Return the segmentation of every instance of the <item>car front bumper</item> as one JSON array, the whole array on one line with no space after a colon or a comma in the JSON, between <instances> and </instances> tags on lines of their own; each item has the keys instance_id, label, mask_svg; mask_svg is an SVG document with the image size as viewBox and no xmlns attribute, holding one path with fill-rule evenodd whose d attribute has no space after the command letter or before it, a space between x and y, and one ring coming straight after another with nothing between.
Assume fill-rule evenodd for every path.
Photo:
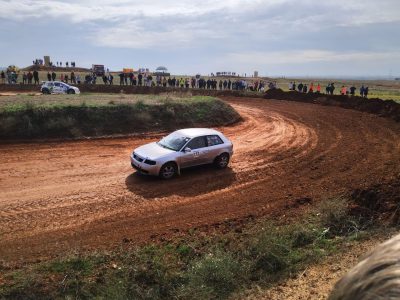
<instances>
[{"instance_id":1,"label":"car front bumper","mask_svg":"<svg viewBox=\"0 0 400 300\"><path fill-rule=\"evenodd\" d=\"M148 175L152 175L157 176L159 175L160 166L156 165L149 165L143 162L140 162L134 159L132 153L130 157L131 162L131 166L140 173Z\"/></svg>"}]
</instances>

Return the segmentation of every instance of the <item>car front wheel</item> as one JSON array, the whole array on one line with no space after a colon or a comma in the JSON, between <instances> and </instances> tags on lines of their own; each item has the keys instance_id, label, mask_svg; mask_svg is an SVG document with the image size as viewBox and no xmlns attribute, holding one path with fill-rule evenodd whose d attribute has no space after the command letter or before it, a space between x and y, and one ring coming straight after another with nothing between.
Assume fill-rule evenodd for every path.
<instances>
[{"instance_id":1,"label":"car front wheel","mask_svg":"<svg viewBox=\"0 0 400 300\"><path fill-rule=\"evenodd\" d=\"M165 179L169 179L173 178L176 174L177 172L177 168L176 164L172 163L166 163L161 167L160 172L159 174L160 178Z\"/></svg>"},{"instance_id":2,"label":"car front wheel","mask_svg":"<svg viewBox=\"0 0 400 300\"><path fill-rule=\"evenodd\" d=\"M223 169L227 167L229 163L229 155L227 153L223 153L217 157L216 158L214 162L215 166L220 169Z\"/></svg>"},{"instance_id":3,"label":"car front wheel","mask_svg":"<svg viewBox=\"0 0 400 300\"><path fill-rule=\"evenodd\" d=\"M70 91L69 89L67 93L70 94L75 94L75 91L72 89L70 89Z\"/></svg>"}]
</instances>

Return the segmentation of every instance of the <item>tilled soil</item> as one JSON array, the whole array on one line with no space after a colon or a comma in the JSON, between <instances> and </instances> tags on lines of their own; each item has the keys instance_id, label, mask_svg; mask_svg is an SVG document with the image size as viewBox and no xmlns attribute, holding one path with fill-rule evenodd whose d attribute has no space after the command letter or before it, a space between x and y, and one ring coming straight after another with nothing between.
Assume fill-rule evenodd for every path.
<instances>
[{"instance_id":1,"label":"tilled soil","mask_svg":"<svg viewBox=\"0 0 400 300\"><path fill-rule=\"evenodd\" d=\"M60 142L0 144L0 261L11 263L36 261L64 254L74 250L113 249L127 242L136 244L173 237L191 229L206 230L218 226L227 220L242 220L262 216L283 218L289 210L302 210L298 206L302 198L314 204L323 198L358 189L365 189L377 183L389 182L400 173L400 124L377 116L346 109L304 103L246 98L224 98L243 116L244 121L231 127L219 128L233 141L235 154L228 169L218 171L209 166L182 171L181 176L170 181L165 181L135 174L130 166L129 156L133 148L160 138L157 134L137 137Z\"/></svg>"}]
</instances>

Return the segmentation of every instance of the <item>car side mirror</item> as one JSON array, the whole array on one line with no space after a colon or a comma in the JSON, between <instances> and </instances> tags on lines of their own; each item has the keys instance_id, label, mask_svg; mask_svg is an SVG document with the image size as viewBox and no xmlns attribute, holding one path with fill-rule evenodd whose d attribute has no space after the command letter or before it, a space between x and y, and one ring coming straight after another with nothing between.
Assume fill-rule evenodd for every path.
<instances>
[{"instance_id":1,"label":"car side mirror","mask_svg":"<svg viewBox=\"0 0 400 300\"><path fill-rule=\"evenodd\" d=\"M186 153L188 153L192 151L191 148L187 147L184 149L185 154Z\"/></svg>"}]
</instances>

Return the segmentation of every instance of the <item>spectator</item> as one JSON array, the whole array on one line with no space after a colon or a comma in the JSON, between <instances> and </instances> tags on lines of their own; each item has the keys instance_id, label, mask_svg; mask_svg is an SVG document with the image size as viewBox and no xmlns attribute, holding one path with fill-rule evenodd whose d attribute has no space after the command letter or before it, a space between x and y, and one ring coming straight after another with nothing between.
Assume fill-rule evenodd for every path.
<instances>
[{"instance_id":1,"label":"spectator","mask_svg":"<svg viewBox=\"0 0 400 300\"><path fill-rule=\"evenodd\" d=\"M61 74L60 79L63 83L64 81L64 74Z\"/></svg>"},{"instance_id":2,"label":"spectator","mask_svg":"<svg viewBox=\"0 0 400 300\"><path fill-rule=\"evenodd\" d=\"M334 83L331 83L330 88L330 94L333 95L334 93L335 88Z\"/></svg>"},{"instance_id":3,"label":"spectator","mask_svg":"<svg viewBox=\"0 0 400 300\"><path fill-rule=\"evenodd\" d=\"M364 94L365 88L363 84L360 89L360 96L363 97L364 97Z\"/></svg>"},{"instance_id":4,"label":"spectator","mask_svg":"<svg viewBox=\"0 0 400 300\"><path fill-rule=\"evenodd\" d=\"M102 76L103 82L106 86L108 82L108 79L106 75L105 74Z\"/></svg>"},{"instance_id":5,"label":"spectator","mask_svg":"<svg viewBox=\"0 0 400 300\"><path fill-rule=\"evenodd\" d=\"M65 73L64 78L65 83L69 83L68 82L69 77L67 73L66 75Z\"/></svg>"},{"instance_id":6,"label":"spectator","mask_svg":"<svg viewBox=\"0 0 400 300\"><path fill-rule=\"evenodd\" d=\"M111 85L113 85L113 78L114 78L112 74L110 72L109 74L109 78L108 78L110 86Z\"/></svg>"},{"instance_id":7,"label":"spectator","mask_svg":"<svg viewBox=\"0 0 400 300\"><path fill-rule=\"evenodd\" d=\"M312 83L310 84L309 93L313 93L314 91L314 84Z\"/></svg>"},{"instance_id":8,"label":"spectator","mask_svg":"<svg viewBox=\"0 0 400 300\"><path fill-rule=\"evenodd\" d=\"M81 78L79 74L77 74L76 78L77 84L79 84L80 86L81 82Z\"/></svg>"},{"instance_id":9,"label":"spectator","mask_svg":"<svg viewBox=\"0 0 400 300\"><path fill-rule=\"evenodd\" d=\"M23 77L22 75L23 83L24 84L28 83L27 82L27 76L25 72L23 72Z\"/></svg>"},{"instance_id":10,"label":"spectator","mask_svg":"<svg viewBox=\"0 0 400 300\"><path fill-rule=\"evenodd\" d=\"M304 84L303 89L303 93L307 93L308 89L307 84Z\"/></svg>"},{"instance_id":11,"label":"spectator","mask_svg":"<svg viewBox=\"0 0 400 300\"><path fill-rule=\"evenodd\" d=\"M142 86L142 83L143 77L142 73L139 73L138 78L138 85L141 86Z\"/></svg>"},{"instance_id":12,"label":"spectator","mask_svg":"<svg viewBox=\"0 0 400 300\"><path fill-rule=\"evenodd\" d=\"M120 85L124 85L124 73L121 73L118 75L120 79Z\"/></svg>"},{"instance_id":13,"label":"spectator","mask_svg":"<svg viewBox=\"0 0 400 300\"><path fill-rule=\"evenodd\" d=\"M4 84L5 84L5 76L6 78L4 71L2 71L0 75L1 79L1 83Z\"/></svg>"},{"instance_id":14,"label":"spectator","mask_svg":"<svg viewBox=\"0 0 400 300\"><path fill-rule=\"evenodd\" d=\"M367 87L369 86L365 87L364 92L364 97L367 98L368 96L369 91L369 87Z\"/></svg>"},{"instance_id":15,"label":"spectator","mask_svg":"<svg viewBox=\"0 0 400 300\"><path fill-rule=\"evenodd\" d=\"M47 80L50 81L51 81L51 75L49 71L47 74Z\"/></svg>"},{"instance_id":16,"label":"spectator","mask_svg":"<svg viewBox=\"0 0 400 300\"><path fill-rule=\"evenodd\" d=\"M31 72L29 71L27 75L28 84L32 84L32 82L33 76Z\"/></svg>"},{"instance_id":17,"label":"spectator","mask_svg":"<svg viewBox=\"0 0 400 300\"><path fill-rule=\"evenodd\" d=\"M319 82L317 86L317 93L320 94L321 90L321 86Z\"/></svg>"},{"instance_id":18,"label":"spectator","mask_svg":"<svg viewBox=\"0 0 400 300\"><path fill-rule=\"evenodd\" d=\"M51 75L52 81L55 81L56 77L56 73L53 71Z\"/></svg>"},{"instance_id":19,"label":"spectator","mask_svg":"<svg viewBox=\"0 0 400 300\"><path fill-rule=\"evenodd\" d=\"M297 86L298 92L302 92L303 90L303 84L301 83Z\"/></svg>"},{"instance_id":20,"label":"spectator","mask_svg":"<svg viewBox=\"0 0 400 300\"><path fill-rule=\"evenodd\" d=\"M341 89L341 95L346 95L347 91L347 88L343 85Z\"/></svg>"},{"instance_id":21,"label":"spectator","mask_svg":"<svg viewBox=\"0 0 400 300\"><path fill-rule=\"evenodd\" d=\"M71 84L76 84L76 77L74 71L72 71L70 75L70 78Z\"/></svg>"},{"instance_id":22,"label":"spectator","mask_svg":"<svg viewBox=\"0 0 400 300\"><path fill-rule=\"evenodd\" d=\"M39 84L39 75L38 71L34 70L33 73L34 82L35 86L37 84Z\"/></svg>"},{"instance_id":23,"label":"spectator","mask_svg":"<svg viewBox=\"0 0 400 300\"><path fill-rule=\"evenodd\" d=\"M354 85L350 87L350 95L353 96L355 95L356 88L354 86Z\"/></svg>"}]
</instances>

